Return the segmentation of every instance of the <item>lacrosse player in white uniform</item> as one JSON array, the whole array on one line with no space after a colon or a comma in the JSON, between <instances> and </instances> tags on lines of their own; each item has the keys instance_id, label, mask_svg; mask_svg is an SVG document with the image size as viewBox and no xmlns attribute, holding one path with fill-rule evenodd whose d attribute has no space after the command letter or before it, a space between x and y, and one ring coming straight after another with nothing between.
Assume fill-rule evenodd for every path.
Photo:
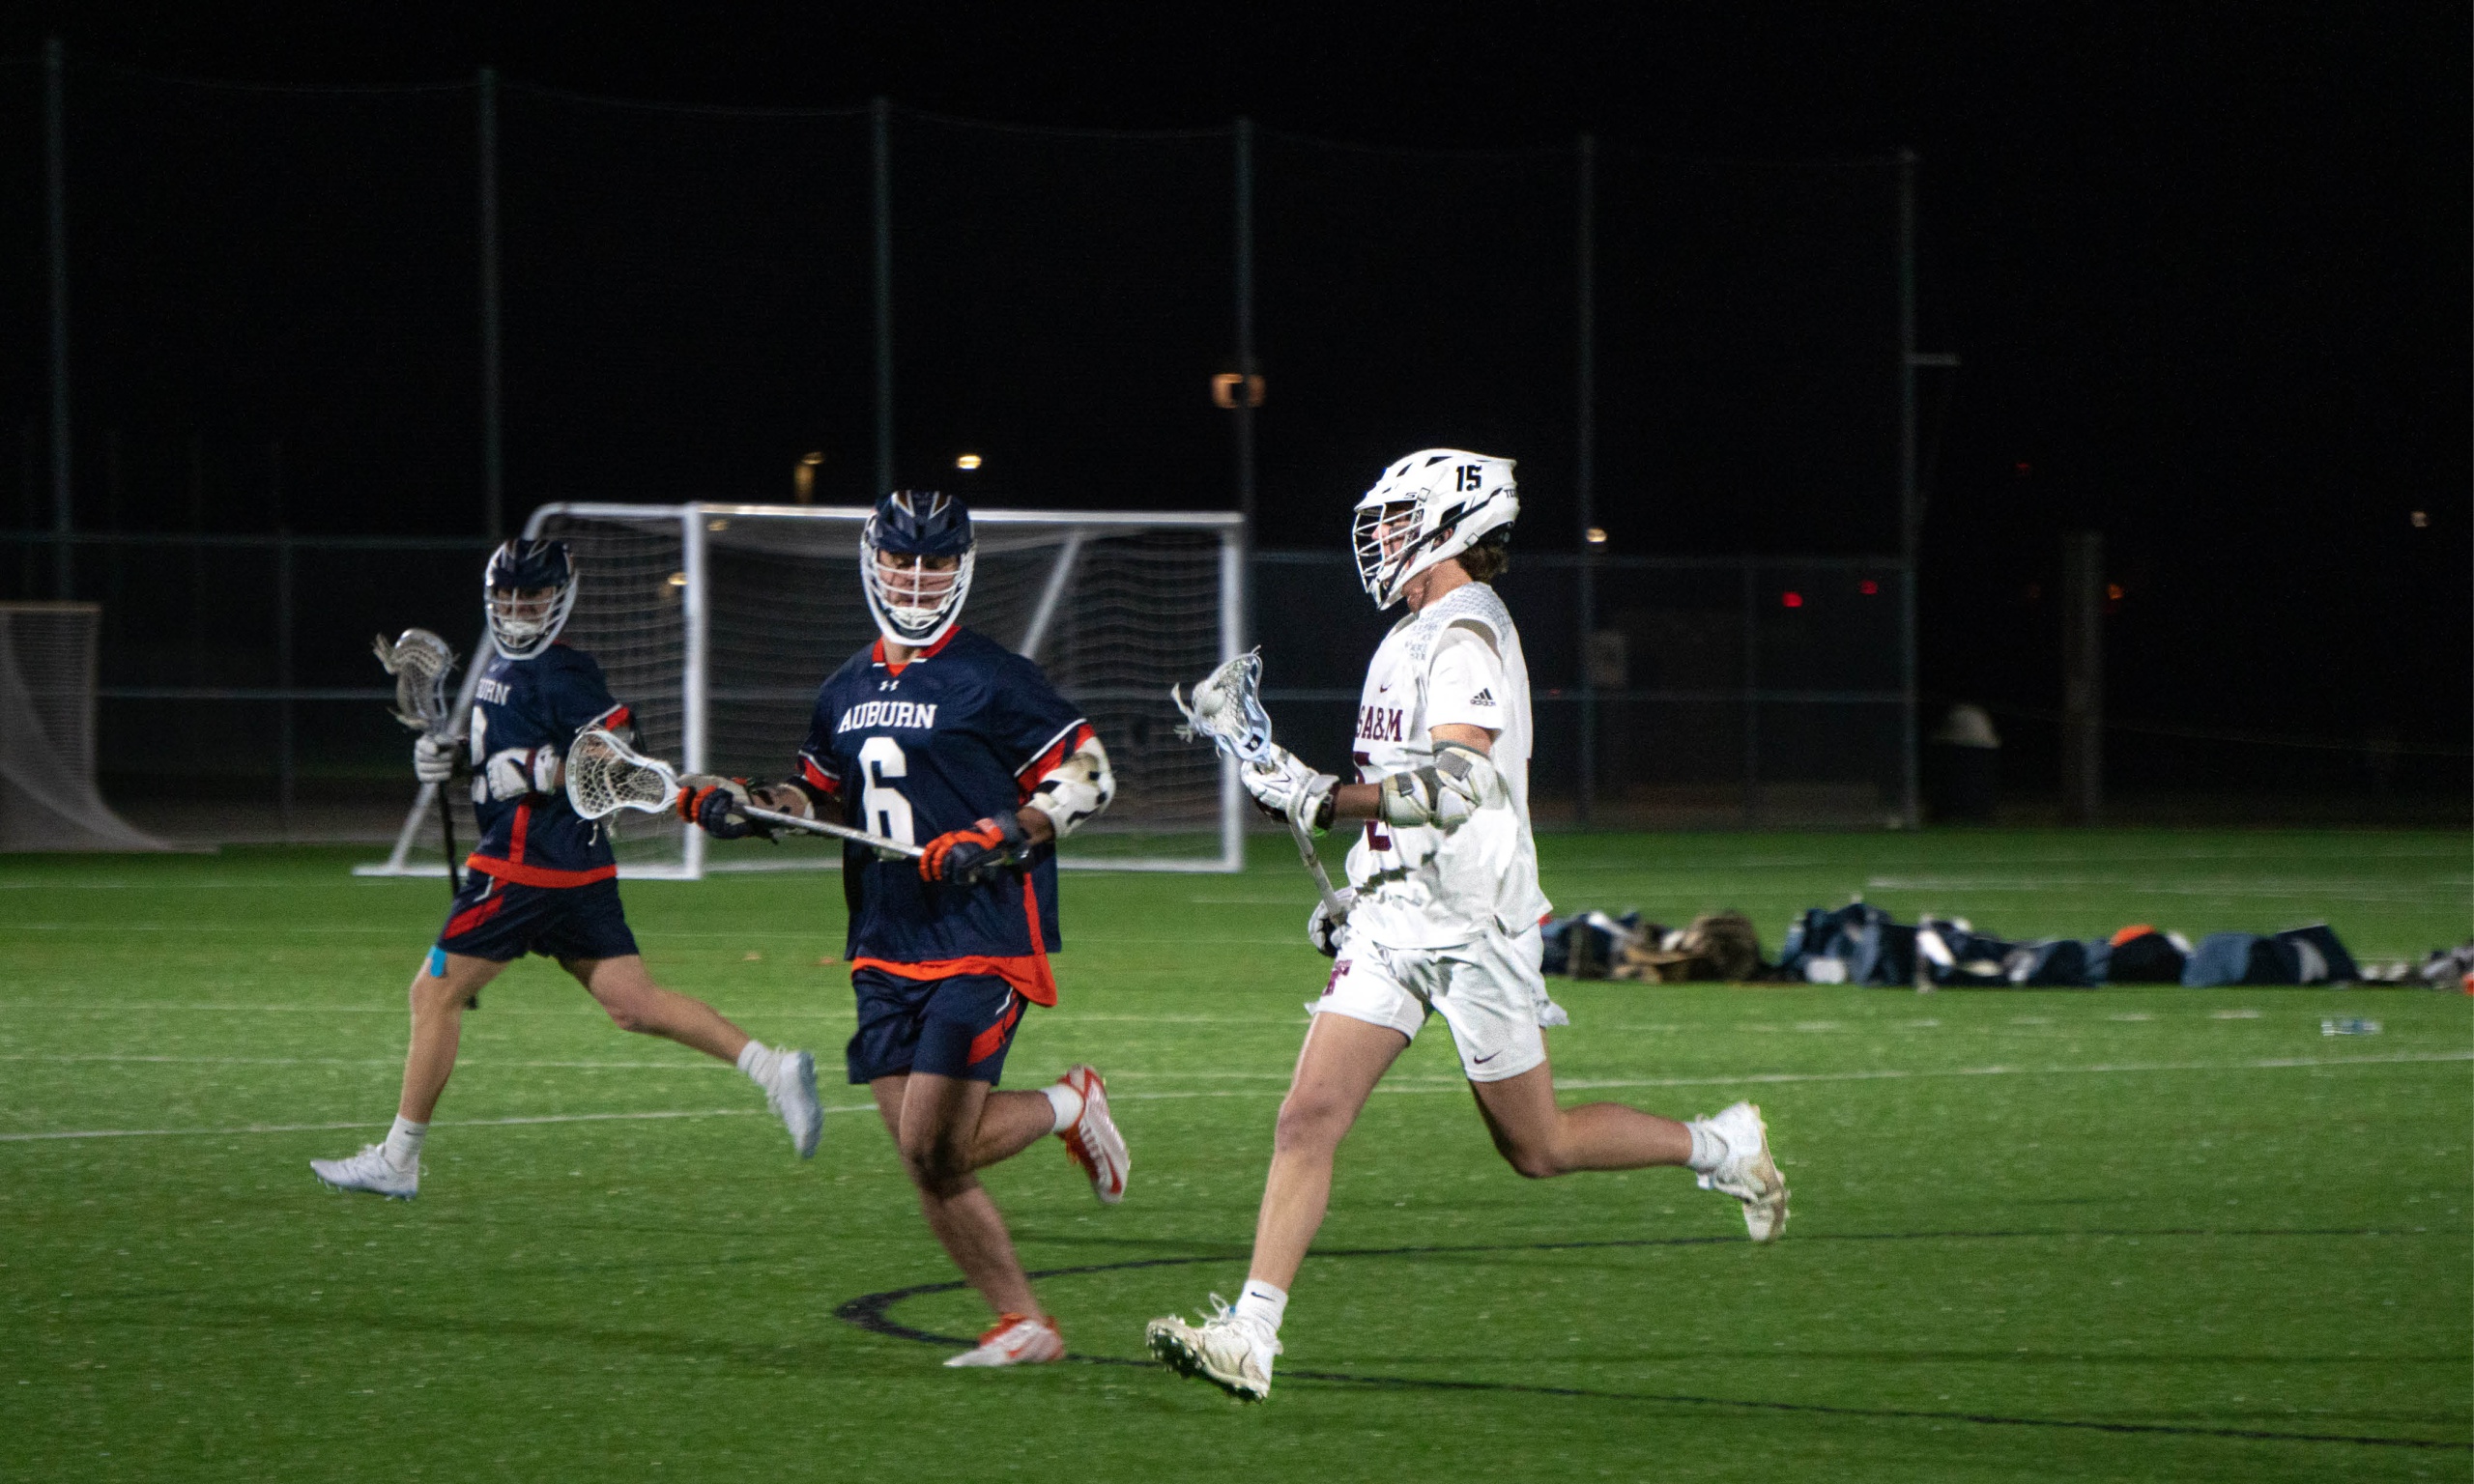
<instances>
[{"instance_id":1,"label":"lacrosse player in white uniform","mask_svg":"<svg viewBox=\"0 0 2474 1484\"><path fill-rule=\"evenodd\" d=\"M1516 627L1488 581L1502 572L1517 502L1511 461L1452 449L1424 449L1393 464L1355 508L1354 542L1362 582L1379 609L1405 600L1410 610L1380 644L1363 687L1354 754L1360 781L1343 785L1278 747L1240 775L1260 808L1321 833L1339 821L1363 821L1350 854L1341 923L1318 903L1308 935L1337 961L1313 1014L1279 1120L1249 1275L1240 1299L1194 1326L1173 1316L1151 1322L1146 1339L1162 1361L1249 1401L1267 1396L1289 1288L1327 1210L1336 1151L1378 1081L1432 1013L1444 1018L1497 1150L1525 1178L1676 1164L1695 1171L1701 1185L1738 1198L1753 1241L1773 1241L1786 1222L1788 1198L1756 1106L1742 1102L1685 1124L1612 1102L1559 1107L1540 1025L1565 1023L1543 987L1539 926L1550 911L1539 884L1526 790L1532 735L1527 675Z\"/></svg>"}]
</instances>

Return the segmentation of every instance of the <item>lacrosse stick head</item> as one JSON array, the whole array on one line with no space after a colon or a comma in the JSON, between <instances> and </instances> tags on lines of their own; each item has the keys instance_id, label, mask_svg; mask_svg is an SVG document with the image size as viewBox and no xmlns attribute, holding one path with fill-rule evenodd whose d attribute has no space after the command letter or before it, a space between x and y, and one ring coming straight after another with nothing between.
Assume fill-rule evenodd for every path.
<instances>
[{"instance_id":1,"label":"lacrosse stick head","mask_svg":"<svg viewBox=\"0 0 2474 1484\"><path fill-rule=\"evenodd\" d=\"M564 786L569 802L582 818L599 819L624 809L650 813L667 813L680 790L676 774L665 762L639 755L608 730L589 728L579 734L567 753L564 768Z\"/></svg>"},{"instance_id":2,"label":"lacrosse stick head","mask_svg":"<svg viewBox=\"0 0 2474 1484\"><path fill-rule=\"evenodd\" d=\"M1259 647L1223 663L1194 688L1191 700L1173 685L1170 697L1187 721L1176 729L1184 740L1207 739L1223 755L1241 762L1257 761L1268 756L1272 745L1272 725L1260 699L1261 657Z\"/></svg>"},{"instance_id":3,"label":"lacrosse stick head","mask_svg":"<svg viewBox=\"0 0 2474 1484\"><path fill-rule=\"evenodd\" d=\"M458 658L441 636L422 628L409 628L391 642L382 635L373 640L373 650L380 663L396 680L395 719L409 728L426 733L446 730L448 709L445 684Z\"/></svg>"}]
</instances>

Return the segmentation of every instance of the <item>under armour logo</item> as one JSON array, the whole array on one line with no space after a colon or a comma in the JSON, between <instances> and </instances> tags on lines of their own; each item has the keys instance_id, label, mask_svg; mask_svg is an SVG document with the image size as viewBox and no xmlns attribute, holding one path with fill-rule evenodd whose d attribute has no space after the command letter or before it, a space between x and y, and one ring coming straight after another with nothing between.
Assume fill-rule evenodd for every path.
<instances>
[{"instance_id":1,"label":"under armour logo","mask_svg":"<svg viewBox=\"0 0 2474 1484\"><path fill-rule=\"evenodd\" d=\"M1494 706L1496 702L1489 688L1482 690L1469 699L1469 704L1479 706Z\"/></svg>"}]
</instances>

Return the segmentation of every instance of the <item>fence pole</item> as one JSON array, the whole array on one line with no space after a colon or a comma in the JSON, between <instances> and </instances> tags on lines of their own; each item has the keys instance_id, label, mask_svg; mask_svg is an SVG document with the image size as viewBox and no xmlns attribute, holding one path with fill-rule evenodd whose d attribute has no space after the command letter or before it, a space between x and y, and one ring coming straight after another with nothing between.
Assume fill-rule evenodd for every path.
<instances>
[{"instance_id":1,"label":"fence pole","mask_svg":"<svg viewBox=\"0 0 2474 1484\"><path fill-rule=\"evenodd\" d=\"M1915 222L1916 155L1903 148L1898 157L1898 233L1899 434L1898 477L1904 571L1901 585L1900 632L1902 689L1902 819L1906 829L1919 826L1918 681L1916 591L1922 513L1920 504L1917 468Z\"/></svg>"},{"instance_id":2,"label":"fence pole","mask_svg":"<svg viewBox=\"0 0 2474 1484\"><path fill-rule=\"evenodd\" d=\"M477 72L477 200L479 234L479 299L481 348L483 521L485 533L495 540L504 535L503 442L502 313L497 78L494 69L483 67Z\"/></svg>"},{"instance_id":3,"label":"fence pole","mask_svg":"<svg viewBox=\"0 0 2474 1484\"><path fill-rule=\"evenodd\" d=\"M297 770L296 714L294 697L297 561L293 538L284 510L282 481L282 442L276 439L270 448L270 501L276 528L276 684L281 693L277 718L277 785L279 813L286 841L293 839Z\"/></svg>"},{"instance_id":4,"label":"fence pole","mask_svg":"<svg viewBox=\"0 0 2474 1484\"><path fill-rule=\"evenodd\" d=\"M1590 539L1596 522L1594 481L1595 469L1596 289L1595 247L1595 140L1587 133L1578 136L1576 157L1575 487L1581 563L1578 587L1581 727L1576 819L1581 828L1591 827L1596 812L1598 722L1595 648L1597 625L1597 548Z\"/></svg>"},{"instance_id":5,"label":"fence pole","mask_svg":"<svg viewBox=\"0 0 2474 1484\"><path fill-rule=\"evenodd\" d=\"M45 42L45 179L49 280L50 417L54 548L54 585L56 598L65 602L74 596L73 534L69 365L68 279L65 195L65 59L63 43L56 35Z\"/></svg>"},{"instance_id":6,"label":"fence pole","mask_svg":"<svg viewBox=\"0 0 2474 1484\"><path fill-rule=\"evenodd\" d=\"M1760 613L1757 565L1747 556L1742 565L1741 596L1744 665L1741 719L1744 738L1741 812L1744 827L1757 828L1761 817L1759 794L1759 728L1758 633Z\"/></svg>"},{"instance_id":7,"label":"fence pole","mask_svg":"<svg viewBox=\"0 0 2474 1484\"><path fill-rule=\"evenodd\" d=\"M1244 522L1239 538L1240 547L1237 648L1242 649L1251 632L1251 559L1258 496L1252 394L1253 379L1258 373L1255 340L1253 125L1250 118L1237 118L1233 130L1233 250L1234 328L1238 379L1234 396L1236 497Z\"/></svg>"},{"instance_id":8,"label":"fence pole","mask_svg":"<svg viewBox=\"0 0 2474 1484\"><path fill-rule=\"evenodd\" d=\"M880 96L872 101L872 198L876 408L876 496L893 489L895 480L894 414L892 202L890 144L891 103Z\"/></svg>"},{"instance_id":9,"label":"fence pole","mask_svg":"<svg viewBox=\"0 0 2474 1484\"><path fill-rule=\"evenodd\" d=\"M2060 734L2060 775L2064 821L2087 826L2098 822L2102 809L2103 673L2102 616L2105 593L2102 536L2098 531L2082 530L2064 533L2061 568L2062 671L2063 687Z\"/></svg>"}]
</instances>

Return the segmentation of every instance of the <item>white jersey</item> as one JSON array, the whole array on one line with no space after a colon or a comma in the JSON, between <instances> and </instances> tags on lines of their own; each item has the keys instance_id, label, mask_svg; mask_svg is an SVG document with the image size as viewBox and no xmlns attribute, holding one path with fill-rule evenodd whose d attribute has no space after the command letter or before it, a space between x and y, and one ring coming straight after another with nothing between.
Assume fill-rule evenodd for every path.
<instances>
[{"instance_id":1,"label":"white jersey","mask_svg":"<svg viewBox=\"0 0 2474 1484\"><path fill-rule=\"evenodd\" d=\"M1346 870L1359 895L1348 918L1348 936L1392 948L1437 948L1471 942L1490 930L1515 935L1537 926L1551 910L1539 887L1527 801L1527 773L1533 737L1528 679L1517 631L1500 596L1486 584L1469 583L1398 622L1379 645L1364 684L1353 753L1360 782L1372 784L1433 761L1432 728L1454 723L1494 731L1490 759L1509 789L1510 807L1482 808L1453 831L1368 822L1348 855Z\"/></svg>"}]
</instances>

